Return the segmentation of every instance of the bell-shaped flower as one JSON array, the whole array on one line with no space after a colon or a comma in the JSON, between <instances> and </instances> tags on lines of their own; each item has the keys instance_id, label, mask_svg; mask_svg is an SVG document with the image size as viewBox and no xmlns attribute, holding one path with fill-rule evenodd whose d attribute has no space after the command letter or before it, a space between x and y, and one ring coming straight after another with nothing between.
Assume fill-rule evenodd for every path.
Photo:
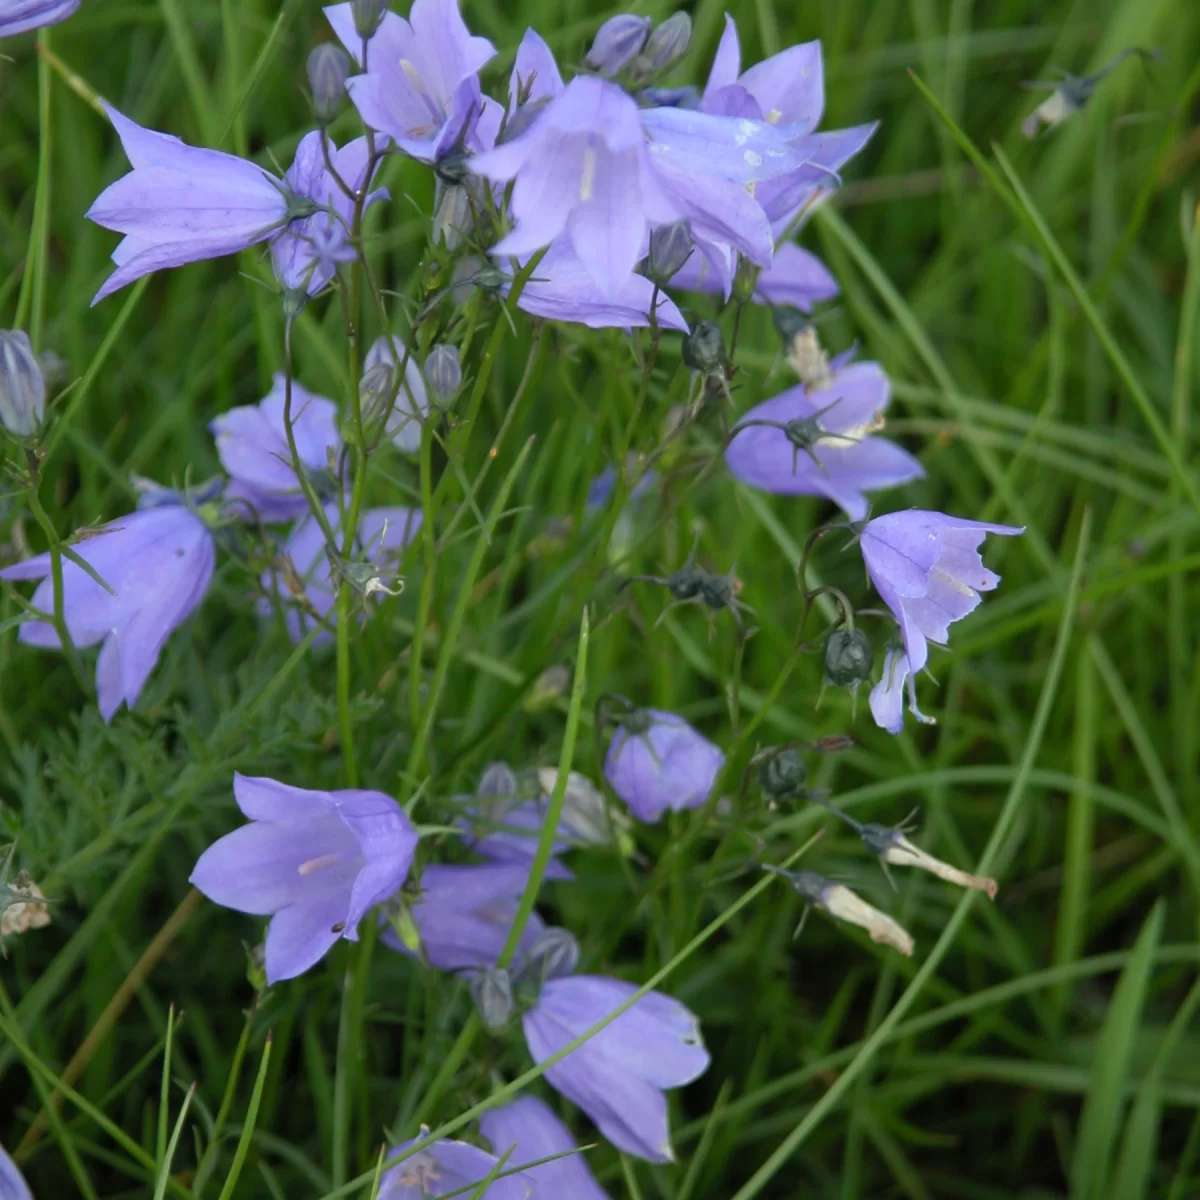
<instances>
[{"instance_id":1,"label":"bell-shaped flower","mask_svg":"<svg viewBox=\"0 0 1200 1200\"><path fill-rule=\"evenodd\" d=\"M524 1173L537 1185L537 1196L565 1200L611 1200L607 1193L600 1187L566 1126L541 1099L533 1096L521 1096L511 1103L487 1110L480 1118L480 1131L498 1155L508 1154L507 1165L519 1169L547 1158L553 1160L526 1169Z\"/></svg>"},{"instance_id":2,"label":"bell-shaped flower","mask_svg":"<svg viewBox=\"0 0 1200 1200\"><path fill-rule=\"evenodd\" d=\"M702 1042L698 1019L679 1001L653 990L545 1072L547 1082L584 1111L613 1145L624 1152L655 1162L672 1162L665 1090L686 1085L701 1076L711 1062ZM638 990L632 983L598 976L572 976L546 981L535 1006L523 1015L524 1036L534 1061L540 1064L610 1015Z\"/></svg>"},{"instance_id":3,"label":"bell-shaped flower","mask_svg":"<svg viewBox=\"0 0 1200 1200\"><path fill-rule=\"evenodd\" d=\"M293 194L310 199L321 211L292 223L271 244L271 252L277 278L285 289L315 295L329 283L342 263L352 262L357 257L351 234L355 203L328 170L321 144L324 134L313 130L299 143L293 163L286 176L286 184ZM337 177L356 194L368 185L369 147L364 136L352 141L332 154L330 160ZM364 210L389 195L386 189L378 189L365 196Z\"/></svg>"},{"instance_id":4,"label":"bell-shaped flower","mask_svg":"<svg viewBox=\"0 0 1200 1200\"><path fill-rule=\"evenodd\" d=\"M78 9L80 0L0 0L0 38L6 37L56 24L70 17ZM7 1200L6 1194L0 1189L0 1196Z\"/></svg>"},{"instance_id":5,"label":"bell-shaped flower","mask_svg":"<svg viewBox=\"0 0 1200 1200\"><path fill-rule=\"evenodd\" d=\"M731 473L743 482L775 494L824 496L843 508L852 521L863 518L867 511L866 492L899 485L924 475L923 467L905 449L885 439L871 435L883 426L883 413L891 399L888 380L876 363L854 363L835 373L827 386L813 391L800 384L753 408L738 420L724 456Z\"/></svg>"},{"instance_id":6,"label":"bell-shaped flower","mask_svg":"<svg viewBox=\"0 0 1200 1200\"><path fill-rule=\"evenodd\" d=\"M301 516L309 508L295 472L285 424L286 403L286 380L282 374L275 374L273 390L257 405L238 406L215 418L209 425L222 466L231 478L225 492L226 502L238 516L270 522ZM291 425L302 470L321 481L330 477L330 459L335 461L341 445L337 406L331 399L309 392L293 381L291 392Z\"/></svg>"},{"instance_id":7,"label":"bell-shaped flower","mask_svg":"<svg viewBox=\"0 0 1200 1200\"><path fill-rule=\"evenodd\" d=\"M274 596L283 607L285 623L292 639L300 642L312 626L326 620L336 601L336 580L328 557L324 532L310 512L297 521L284 544L281 563L263 572L260 582L267 596L259 600L258 611L266 618L277 612ZM391 591L386 574L420 529L423 513L418 509L388 507L365 510L359 520L356 551L358 569L376 569L375 576L367 575L358 588L364 599L369 595ZM336 504L326 504L325 514L335 533L339 533L339 516ZM321 628L315 639L316 645L330 640L330 632Z\"/></svg>"},{"instance_id":8,"label":"bell-shaped flower","mask_svg":"<svg viewBox=\"0 0 1200 1200\"><path fill-rule=\"evenodd\" d=\"M388 11L366 46L365 65L363 41L355 28L352 5L344 2L324 9L334 32L364 72L347 80L347 89L365 124L391 138L402 151L419 160L433 163L464 138L464 125L488 109L487 123L498 127L500 106L481 97L477 73L496 53L489 39L470 35L455 0L414 0L408 20Z\"/></svg>"},{"instance_id":9,"label":"bell-shaped flower","mask_svg":"<svg viewBox=\"0 0 1200 1200\"><path fill-rule=\"evenodd\" d=\"M118 267L95 295L92 304L133 281L157 270L236 253L277 234L293 219L311 216L317 207L311 199L294 195L286 184L252 162L219 151L188 146L177 138L143 128L111 107L106 106L133 169L102 192L85 215L96 224L125 235L111 256Z\"/></svg>"},{"instance_id":10,"label":"bell-shaped flower","mask_svg":"<svg viewBox=\"0 0 1200 1200\"><path fill-rule=\"evenodd\" d=\"M658 710L636 710L625 716L611 740L605 762L604 773L610 785L637 818L645 822L657 822L664 812L700 807L709 799L725 761L723 752L677 714Z\"/></svg>"},{"instance_id":11,"label":"bell-shaped flower","mask_svg":"<svg viewBox=\"0 0 1200 1200\"><path fill-rule=\"evenodd\" d=\"M592 328L615 328L629 329L649 326L652 304L660 327L688 332L687 321L672 300L660 290L656 295L652 282L640 274L632 274L612 293L604 290L578 256L569 238L563 236L553 243L537 265L519 297L517 307L533 316L556 321L582 324ZM507 283L500 289L506 296L511 286ZM497 264L505 272L507 263L500 259Z\"/></svg>"},{"instance_id":12,"label":"bell-shaped flower","mask_svg":"<svg viewBox=\"0 0 1200 1200\"><path fill-rule=\"evenodd\" d=\"M0 1200L33 1200L32 1195L21 1173L7 1152L0 1145ZM0 34L4 28L0 26Z\"/></svg>"},{"instance_id":13,"label":"bell-shaped flower","mask_svg":"<svg viewBox=\"0 0 1200 1200\"><path fill-rule=\"evenodd\" d=\"M73 561L63 559L63 609L67 630L76 648L102 644L95 670L100 713L107 723L123 703L133 707L171 634L190 616L205 595L213 574L215 554L213 538L202 517L181 504L167 504L128 514L88 534L72 548L106 584L107 588ZM54 609L50 554L46 553L3 569L0 577L7 580L41 580L32 598L33 607L49 614ZM31 646L61 649L57 632L51 623L33 620L22 623L18 639Z\"/></svg>"},{"instance_id":14,"label":"bell-shaped flower","mask_svg":"<svg viewBox=\"0 0 1200 1200\"><path fill-rule=\"evenodd\" d=\"M340 938L357 941L359 923L369 910L391 898L405 883L419 836L398 802L381 792L364 790L316 791L290 786L271 779L234 774L234 796L249 823L220 838L201 855L190 877L191 883L216 903L240 912L271 917L265 944L265 967L269 984L300 975L319 961Z\"/></svg>"},{"instance_id":15,"label":"bell-shaped flower","mask_svg":"<svg viewBox=\"0 0 1200 1200\"><path fill-rule=\"evenodd\" d=\"M493 248L494 254L524 257L565 235L583 267L607 297L619 295L640 258L651 226L676 220L679 214L667 199L653 169L637 107L632 98L613 83L591 76L577 76L551 101L523 134L467 161L469 169L499 183L514 181L510 211L516 226Z\"/></svg>"},{"instance_id":16,"label":"bell-shaped flower","mask_svg":"<svg viewBox=\"0 0 1200 1200\"><path fill-rule=\"evenodd\" d=\"M506 1162L502 1166L496 1157L473 1145L444 1138L386 1169L382 1178L378 1200L431 1200L438 1197L454 1196L469 1197L473 1200L534 1200L536 1193L532 1178L521 1173L511 1174L513 1166ZM398 1145L391 1159L397 1158L415 1142L411 1141ZM479 1187L489 1179L493 1180L480 1192ZM493 1178L503 1172L504 1178Z\"/></svg>"},{"instance_id":17,"label":"bell-shaped flower","mask_svg":"<svg viewBox=\"0 0 1200 1200\"><path fill-rule=\"evenodd\" d=\"M995 589L1001 578L985 567L977 550L988 533L1011 537L1022 533L1024 528L974 521L931 511L911 509L885 515L868 521L860 532L860 544L867 571L874 586L899 623L909 672L918 673L928 662L928 642L943 645L948 641L949 625L973 611L982 601L979 593Z\"/></svg>"},{"instance_id":18,"label":"bell-shaped flower","mask_svg":"<svg viewBox=\"0 0 1200 1200\"><path fill-rule=\"evenodd\" d=\"M395 397L387 418L386 431L398 449L405 453L414 454L419 451L421 442L421 422L431 408L428 393L416 354L407 352L404 344L397 336L381 336L372 345L365 356L363 365L364 379L370 378L373 372L384 381L384 385L370 401L364 396L364 420L369 422L381 415L373 410L375 405L387 405ZM403 383L397 383L396 374L401 363L405 364ZM378 368L390 368L390 377L385 370L381 376Z\"/></svg>"},{"instance_id":19,"label":"bell-shaped flower","mask_svg":"<svg viewBox=\"0 0 1200 1200\"><path fill-rule=\"evenodd\" d=\"M426 867L421 877L421 895L411 904L410 915L420 938L420 954L429 965L443 971L482 970L495 966L510 931L520 898L529 879L529 863L468 865L438 864ZM531 913L522 934L515 960L518 965L545 928L536 913ZM413 953L392 927L382 933L382 942L403 953Z\"/></svg>"}]
</instances>

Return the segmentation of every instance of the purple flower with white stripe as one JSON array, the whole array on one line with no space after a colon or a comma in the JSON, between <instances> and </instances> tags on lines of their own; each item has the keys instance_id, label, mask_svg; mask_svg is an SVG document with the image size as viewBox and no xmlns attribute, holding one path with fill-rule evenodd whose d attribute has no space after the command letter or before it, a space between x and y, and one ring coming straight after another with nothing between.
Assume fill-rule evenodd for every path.
<instances>
[{"instance_id":1,"label":"purple flower with white stripe","mask_svg":"<svg viewBox=\"0 0 1200 1200\"><path fill-rule=\"evenodd\" d=\"M95 671L99 710L107 723L123 703L133 708L170 635L189 617L204 597L212 577L215 555L213 538L203 519L184 505L169 502L129 514L87 534L73 549L104 580L111 592L73 561L63 561L64 619L74 646L84 648L102 644ZM0 570L0 578L7 580L41 580L32 598L33 607L49 614L54 606L50 556L46 553ZM20 626L19 641L49 649L61 649L57 632L51 623L31 619Z\"/></svg>"},{"instance_id":2,"label":"purple flower with white stripe","mask_svg":"<svg viewBox=\"0 0 1200 1200\"><path fill-rule=\"evenodd\" d=\"M381 792L364 790L316 791L294 787L268 778L234 774L234 796L249 823L219 839L202 854L190 877L192 884L216 903L243 913L272 916L265 943L265 968L269 984L297 976L317 963L340 938L356 942L359 923L369 910L394 896L407 878L419 836L397 801Z\"/></svg>"},{"instance_id":3,"label":"purple flower with white stripe","mask_svg":"<svg viewBox=\"0 0 1200 1200\"><path fill-rule=\"evenodd\" d=\"M702 1042L698 1019L683 1004L657 991L650 991L614 1020L545 1072L547 1082L588 1114L605 1137L621 1151L655 1162L673 1162L664 1089L684 1086L701 1076L711 1062ZM529 1051L537 1064L546 1060L608 1016L638 990L632 983L598 976L571 976L546 981L535 1006L523 1015L523 1027Z\"/></svg>"},{"instance_id":4,"label":"purple flower with white stripe","mask_svg":"<svg viewBox=\"0 0 1200 1200\"><path fill-rule=\"evenodd\" d=\"M605 762L604 773L610 785L638 819L650 823L657 822L666 810L676 811L700 807L709 799L725 761L722 751L677 714L658 710L635 710L625 716L610 743Z\"/></svg>"},{"instance_id":5,"label":"purple flower with white stripe","mask_svg":"<svg viewBox=\"0 0 1200 1200\"><path fill-rule=\"evenodd\" d=\"M480 1117L480 1130L497 1154L508 1154L508 1163L515 1168L559 1155L550 1162L528 1168L525 1172L537 1186L537 1196L566 1200L611 1200L607 1193L600 1187L567 1128L543 1101L533 1096L520 1096L513 1102L487 1111Z\"/></svg>"},{"instance_id":6,"label":"purple flower with white stripe","mask_svg":"<svg viewBox=\"0 0 1200 1200\"><path fill-rule=\"evenodd\" d=\"M650 226L675 220L678 214L663 192L651 164L639 112L633 99L616 85L596 77L577 76L550 102L524 134L468 161L469 169L499 183L514 181L511 209L516 225L494 248L494 254L525 257L564 235L581 264L607 297L620 293L643 253Z\"/></svg>"},{"instance_id":7,"label":"purple flower with white stripe","mask_svg":"<svg viewBox=\"0 0 1200 1200\"><path fill-rule=\"evenodd\" d=\"M274 236L293 220L312 216L318 207L311 198L295 195L285 183L253 163L224 152L188 146L176 137L147 130L106 104L106 110L117 131L133 169L102 192L85 215L96 224L125 235L111 256L118 267L94 297L92 304L137 279L158 270L236 253Z\"/></svg>"},{"instance_id":8,"label":"purple flower with white stripe","mask_svg":"<svg viewBox=\"0 0 1200 1200\"><path fill-rule=\"evenodd\" d=\"M11 36L62 22L75 13L81 0L0 0L0 38Z\"/></svg>"},{"instance_id":9,"label":"purple flower with white stripe","mask_svg":"<svg viewBox=\"0 0 1200 1200\"><path fill-rule=\"evenodd\" d=\"M929 642L945 646L951 624L973 611L981 601L981 592L994 590L1001 578L985 567L977 550L988 533L1011 537L1022 533L1024 528L975 521L926 510L911 509L883 515L864 524L859 537L863 558L872 583L899 623L904 652L902 656L888 655L883 681L872 693L872 711L881 725L895 733L899 688L906 678L926 667ZM918 719L926 720L916 709L915 691L910 689L910 707Z\"/></svg>"},{"instance_id":10,"label":"purple flower with white stripe","mask_svg":"<svg viewBox=\"0 0 1200 1200\"><path fill-rule=\"evenodd\" d=\"M222 466L231 478L224 495L234 514L270 522L302 516L309 508L294 470L285 424L286 380L282 374L275 374L273 390L257 405L238 406L215 418L209 425ZM291 424L302 469L313 477L329 476L331 451L335 461L341 445L337 406L331 399L309 392L293 381L291 405Z\"/></svg>"},{"instance_id":11,"label":"purple flower with white stripe","mask_svg":"<svg viewBox=\"0 0 1200 1200\"><path fill-rule=\"evenodd\" d=\"M481 94L477 73L496 53L489 39L470 35L455 0L415 0L408 20L389 11L367 44L365 71L347 80L347 89L365 124L391 138L400 149L419 161L434 162L444 157L459 145L478 150L494 140L502 112L499 105ZM350 3L342 3L323 10L335 32L359 66L363 68L363 42L356 30Z\"/></svg>"},{"instance_id":12,"label":"purple flower with white stripe","mask_svg":"<svg viewBox=\"0 0 1200 1200\"><path fill-rule=\"evenodd\" d=\"M824 496L843 508L852 521L864 518L868 507L865 492L896 486L924 476L922 465L898 444L871 435L883 427L883 412L891 401L888 379L876 363L854 363L835 373L826 387L809 391L802 383L749 410L738 422L724 456L731 473L744 483L775 494Z\"/></svg>"},{"instance_id":13,"label":"purple flower with white stripe","mask_svg":"<svg viewBox=\"0 0 1200 1200\"><path fill-rule=\"evenodd\" d=\"M522 1174L507 1174L513 1168L507 1164L500 1166L498 1158L471 1144L446 1139L442 1139L391 1167L383 1176L378 1200L423 1200L452 1195L489 1200L530 1200L536 1194L532 1179ZM478 1187L492 1175L506 1173L506 1178L496 1179L479 1193ZM397 1145L393 1159L414 1144L414 1140Z\"/></svg>"}]
</instances>

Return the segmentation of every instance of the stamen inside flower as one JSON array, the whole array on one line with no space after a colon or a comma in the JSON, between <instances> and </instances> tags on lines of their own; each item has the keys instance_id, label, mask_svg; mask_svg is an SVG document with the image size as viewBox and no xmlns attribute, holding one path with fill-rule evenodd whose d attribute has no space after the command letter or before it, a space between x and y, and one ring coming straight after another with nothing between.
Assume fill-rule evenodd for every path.
<instances>
[{"instance_id":1,"label":"stamen inside flower","mask_svg":"<svg viewBox=\"0 0 1200 1200\"><path fill-rule=\"evenodd\" d=\"M298 875L307 876L323 868L335 864L342 856L338 853L329 853L301 863L298 868Z\"/></svg>"}]
</instances>

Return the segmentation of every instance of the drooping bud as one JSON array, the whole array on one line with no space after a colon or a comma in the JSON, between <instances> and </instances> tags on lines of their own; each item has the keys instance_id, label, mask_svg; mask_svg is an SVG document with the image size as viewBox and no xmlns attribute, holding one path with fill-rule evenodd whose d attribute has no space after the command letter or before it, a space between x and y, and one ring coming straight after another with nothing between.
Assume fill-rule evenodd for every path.
<instances>
[{"instance_id":1,"label":"drooping bud","mask_svg":"<svg viewBox=\"0 0 1200 1200\"><path fill-rule=\"evenodd\" d=\"M528 977L543 982L573 974L577 966L580 954L579 946L574 936L567 930L559 927L549 926L539 933L528 953L523 973Z\"/></svg>"},{"instance_id":2,"label":"drooping bud","mask_svg":"<svg viewBox=\"0 0 1200 1200\"><path fill-rule=\"evenodd\" d=\"M511 979L507 970L500 968L491 968L473 977L470 983L470 991L476 1007L486 1029L493 1033L500 1032L509 1022L514 1008Z\"/></svg>"},{"instance_id":3,"label":"drooping bud","mask_svg":"<svg viewBox=\"0 0 1200 1200\"><path fill-rule=\"evenodd\" d=\"M707 377L722 374L726 364L726 352L723 333L719 325L710 321L702 321L695 325L684 340L682 348L682 357L685 365Z\"/></svg>"},{"instance_id":4,"label":"drooping bud","mask_svg":"<svg viewBox=\"0 0 1200 1200\"><path fill-rule=\"evenodd\" d=\"M351 11L356 32L364 40L370 39L378 29L388 10L387 0L351 0Z\"/></svg>"},{"instance_id":5,"label":"drooping bud","mask_svg":"<svg viewBox=\"0 0 1200 1200\"><path fill-rule=\"evenodd\" d=\"M870 642L860 630L835 630L827 640L824 653L824 667L827 681L835 686L848 688L853 691L870 676L873 665L873 652Z\"/></svg>"},{"instance_id":6,"label":"drooping bud","mask_svg":"<svg viewBox=\"0 0 1200 1200\"><path fill-rule=\"evenodd\" d=\"M910 958L914 948L912 936L891 917L864 901L847 887L807 870L791 871L766 865L764 869L786 878L795 890L815 907L835 918L858 926L866 930L872 941L892 946Z\"/></svg>"},{"instance_id":7,"label":"drooping bud","mask_svg":"<svg viewBox=\"0 0 1200 1200\"><path fill-rule=\"evenodd\" d=\"M307 77L315 118L319 125L326 125L333 120L346 93L346 81L351 71L351 61L343 49L331 42L325 42L316 46L311 52L307 61Z\"/></svg>"},{"instance_id":8,"label":"drooping bud","mask_svg":"<svg viewBox=\"0 0 1200 1200\"><path fill-rule=\"evenodd\" d=\"M19 331L0 331L0 426L19 439L28 439L37 435L43 425L45 406L45 384L43 375L26 332Z\"/></svg>"},{"instance_id":9,"label":"drooping bud","mask_svg":"<svg viewBox=\"0 0 1200 1200\"><path fill-rule=\"evenodd\" d=\"M646 262L646 275L654 282L664 286L684 265L694 250L694 243L689 222L684 220L656 227L650 235L648 256Z\"/></svg>"},{"instance_id":10,"label":"drooping bud","mask_svg":"<svg viewBox=\"0 0 1200 1200\"><path fill-rule=\"evenodd\" d=\"M916 867L964 888L983 891L994 901L998 889L995 879L970 874L934 857L915 845L905 836L904 827L891 827L875 823L862 825L860 835L864 844L880 858L883 863Z\"/></svg>"},{"instance_id":11,"label":"drooping bud","mask_svg":"<svg viewBox=\"0 0 1200 1200\"><path fill-rule=\"evenodd\" d=\"M518 790L518 783L514 773L506 762L495 762L485 767L475 794L482 798L505 798L515 796Z\"/></svg>"},{"instance_id":12,"label":"drooping bud","mask_svg":"<svg viewBox=\"0 0 1200 1200\"><path fill-rule=\"evenodd\" d=\"M424 369L425 378L432 396L434 400L446 405L457 395L462 383L463 375L458 347L450 344L438 344L431 349L426 359Z\"/></svg>"},{"instance_id":13,"label":"drooping bud","mask_svg":"<svg viewBox=\"0 0 1200 1200\"><path fill-rule=\"evenodd\" d=\"M689 49L692 33L692 22L688 13L681 11L675 13L653 30L646 42L641 57L654 74L664 73L682 59Z\"/></svg>"},{"instance_id":14,"label":"drooping bud","mask_svg":"<svg viewBox=\"0 0 1200 1200\"><path fill-rule=\"evenodd\" d=\"M759 771L759 779L760 785L765 793L775 799L791 799L804 795L808 776L806 762L795 749L786 749L778 753L773 754L764 761Z\"/></svg>"},{"instance_id":15,"label":"drooping bud","mask_svg":"<svg viewBox=\"0 0 1200 1200\"><path fill-rule=\"evenodd\" d=\"M607 76L615 76L646 44L652 24L651 18L626 13L617 15L604 22L598 31L585 59L586 66Z\"/></svg>"}]
</instances>

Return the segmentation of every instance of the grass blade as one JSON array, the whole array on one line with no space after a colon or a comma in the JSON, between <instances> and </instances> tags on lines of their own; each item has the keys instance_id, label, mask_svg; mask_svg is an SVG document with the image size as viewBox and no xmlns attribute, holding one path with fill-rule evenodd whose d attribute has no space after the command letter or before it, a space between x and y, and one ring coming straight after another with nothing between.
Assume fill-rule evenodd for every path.
<instances>
[{"instance_id":1,"label":"grass blade","mask_svg":"<svg viewBox=\"0 0 1200 1200\"><path fill-rule=\"evenodd\" d=\"M250 1145L256 1125L271 1054L272 1035L268 1032L262 1058L232 1164L224 1185L220 1194L219 1200L232 1200Z\"/></svg>"},{"instance_id":2,"label":"grass blade","mask_svg":"<svg viewBox=\"0 0 1200 1200\"><path fill-rule=\"evenodd\" d=\"M160 1167L152 1200L164 1200L168 1185L171 1181L171 1164L175 1155L190 1105L195 1095L197 1085L194 1081L188 1089L169 1142L165 1148L165 1155L160 1158ZM169 1055L170 1043L168 1039L167 1050Z\"/></svg>"},{"instance_id":3,"label":"grass blade","mask_svg":"<svg viewBox=\"0 0 1200 1200\"><path fill-rule=\"evenodd\" d=\"M1154 955L1161 936L1164 910L1161 902L1156 904L1138 936L1131 957L1118 982L1095 1051L1090 1083L1080 1120L1070 1172L1072 1200L1098 1200L1105 1192L1123 1103L1122 1091L1140 1021Z\"/></svg>"}]
</instances>

